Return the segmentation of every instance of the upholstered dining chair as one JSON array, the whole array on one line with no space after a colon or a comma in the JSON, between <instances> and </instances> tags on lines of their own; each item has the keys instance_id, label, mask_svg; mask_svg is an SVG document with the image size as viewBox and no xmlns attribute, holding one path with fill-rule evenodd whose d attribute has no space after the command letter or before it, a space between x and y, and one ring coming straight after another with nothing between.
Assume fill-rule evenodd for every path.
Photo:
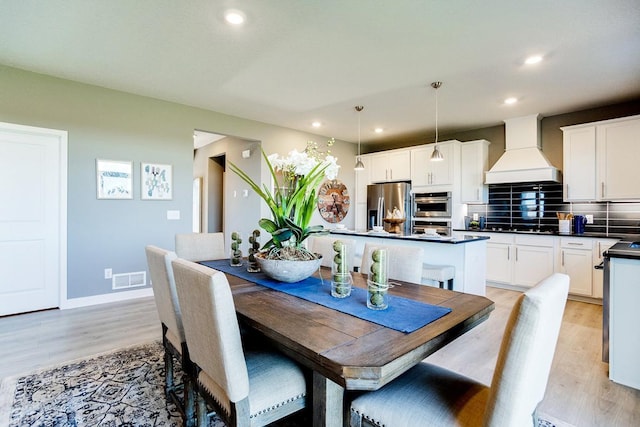
<instances>
[{"instance_id":1,"label":"upholstered dining chair","mask_svg":"<svg viewBox=\"0 0 640 427\"><path fill-rule=\"evenodd\" d=\"M370 426L404 427L421 425L438 426L473 426L510 427L535 426L535 410L544 395L561 324L569 286L569 276L557 273L548 277L519 297L511 312L502 341L495 370L490 387L469 378L434 365L423 362L380 389L357 397L351 404L351 427Z\"/></svg>"},{"instance_id":2,"label":"upholstered dining chair","mask_svg":"<svg viewBox=\"0 0 640 427\"><path fill-rule=\"evenodd\" d=\"M220 232L214 233L187 233L175 235L175 252L180 258L195 262L219 259L223 259L228 257L225 246L224 239L224 234Z\"/></svg>"},{"instance_id":3,"label":"upholstered dining chair","mask_svg":"<svg viewBox=\"0 0 640 427\"><path fill-rule=\"evenodd\" d=\"M388 251L388 257L389 261L388 266L388 275L389 279L393 279L420 284L422 280L423 264L423 249L418 247L390 245L387 246L369 243L365 243L360 272L368 275L371 263L371 252L376 248L380 248L385 247Z\"/></svg>"},{"instance_id":4,"label":"upholstered dining chair","mask_svg":"<svg viewBox=\"0 0 640 427\"><path fill-rule=\"evenodd\" d=\"M332 236L313 236L309 238L310 242L310 246L309 250L312 252L321 254L323 256L321 265L327 267L331 267L335 253L333 248L333 244L337 239L345 243L347 253L349 257L349 264L352 270L354 266L355 244L355 240Z\"/></svg>"},{"instance_id":5,"label":"upholstered dining chair","mask_svg":"<svg viewBox=\"0 0 640 427\"><path fill-rule=\"evenodd\" d=\"M209 268L186 260L177 259L172 262L175 276L178 296L183 314L183 323L191 357L196 369L197 417L199 427L208 425L207 403L230 426L264 426L306 407L307 383L302 369L291 360L277 352L264 350L244 352L230 286L224 273Z\"/></svg>"},{"instance_id":6,"label":"upholstered dining chair","mask_svg":"<svg viewBox=\"0 0 640 427\"><path fill-rule=\"evenodd\" d=\"M171 262L178 257L174 253L155 246L149 245L145 249L153 290L156 305L162 327L162 341L164 349L165 381L165 392L167 399L173 400L183 416L183 426L195 426L195 400L194 395L195 391L193 382L194 374L194 369L190 359L182 323L181 312L176 291L173 270ZM183 371L182 384L176 384L174 376L174 358L180 362ZM183 390L183 398L179 397L177 391L182 386Z\"/></svg>"}]
</instances>

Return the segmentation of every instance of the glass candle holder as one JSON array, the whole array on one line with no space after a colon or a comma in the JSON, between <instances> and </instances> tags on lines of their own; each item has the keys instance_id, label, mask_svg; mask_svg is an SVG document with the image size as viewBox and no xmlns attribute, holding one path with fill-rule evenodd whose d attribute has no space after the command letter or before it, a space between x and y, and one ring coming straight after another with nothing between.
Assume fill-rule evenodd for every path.
<instances>
[{"instance_id":1,"label":"glass candle holder","mask_svg":"<svg viewBox=\"0 0 640 427\"><path fill-rule=\"evenodd\" d=\"M388 256L387 249L381 248L375 248L371 253L371 257L372 261L368 275L367 286L367 308L375 310L385 310L388 306Z\"/></svg>"},{"instance_id":2,"label":"glass candle holder","mask_svg":"<svg viewBox=\"0 0 640 427\"><path fill-rule=\"evenodd\" d=\"M350 258L347 247L344 242L337 240L333 244L334 256L332 264L332 271L331 294L333 297L340 298L350 297L352 284L352 278L350 273L351 267L349 262Z\"/></svg>"}]
</instances>

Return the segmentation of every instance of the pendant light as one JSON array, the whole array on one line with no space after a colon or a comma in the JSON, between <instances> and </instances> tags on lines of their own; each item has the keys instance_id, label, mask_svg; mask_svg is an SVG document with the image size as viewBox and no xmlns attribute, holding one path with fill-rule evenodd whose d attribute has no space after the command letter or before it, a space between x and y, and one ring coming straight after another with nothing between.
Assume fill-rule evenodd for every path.
<instances>
[{"instance_id":1,"label":"pendant light","mask_svg":"<svg viewBox=\"0 0 640 427\"><path fill-rule=\"evenodd\" d=\"M430 158L431 161L443 161L444 157L438 149L437 142L438 144L438 97L437 90L441 87L442 83L438 81L430 84L435 89L436 93L436 100L435 131L435 142L433 151Z\"/></svg>"},{"instance_id":2,"label":"pendant light","mask_svg":"<svg viewBox=\"0 0 640 427\"><path fill-rule=\"evenodd\" d=\"M355 109L358 113L358 153L357 160L355 165L354 170L358 171L366 169L362 161L361 160L360 154L361 136L360 115L360 113L363 109L365 107L361 106L355 106Z\"/></svg>"}]
</instances>

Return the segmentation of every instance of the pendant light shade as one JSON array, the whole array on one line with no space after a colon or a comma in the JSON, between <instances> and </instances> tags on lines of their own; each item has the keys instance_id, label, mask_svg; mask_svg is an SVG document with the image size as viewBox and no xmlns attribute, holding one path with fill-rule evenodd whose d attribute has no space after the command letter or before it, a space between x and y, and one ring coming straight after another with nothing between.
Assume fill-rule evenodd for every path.
<instances>
[{"instance_id":1,"label":"pendant light shade","mask_svg":"<svg viewBox=\"0 0 640 427\"><path fill-rule=\"evenodd\" d=\"M438 89L442 86L442 82L432 82L431 85L435 90L436 94L436 100L435 131L435 139L434 148L430 158L431 161L443 161L444 157L438 148L438 93Z\"/></svg>"},{"instance_id":2,"label":"pendant light shade","mask_svg":"<svg viewBox=\"0 0 640 427\"><path fill-rule=\"evenodd\" d=\"M358 171L366 169L362 161L361 160L360 154L361 136L360 115L360 113L363 109L365 107L361 106L355 106L355 110L357 111L358 115L358 154L356 163L354 167L354 170Z\"/></svg>"}]
</instances>

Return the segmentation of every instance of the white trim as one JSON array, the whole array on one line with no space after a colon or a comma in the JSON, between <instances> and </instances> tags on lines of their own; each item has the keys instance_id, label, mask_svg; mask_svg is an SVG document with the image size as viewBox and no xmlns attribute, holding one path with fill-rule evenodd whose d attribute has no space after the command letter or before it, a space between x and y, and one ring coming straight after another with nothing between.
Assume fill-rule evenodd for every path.
<instances>
[{"instance_id":1,"label":"white trim","mask_svg":"<svg viewBox=\"0 0 640 427\"><path fill-rule=\"evenodd\" d=\"M133 299L153 296L153 289L149 286L148 288L122 292L117 292L108 294L98 295L87 297L75 298L67 300L65 299L61 301L60 309L69 309L114 302L118 302Z\"/></svg>"}]
</instances>

